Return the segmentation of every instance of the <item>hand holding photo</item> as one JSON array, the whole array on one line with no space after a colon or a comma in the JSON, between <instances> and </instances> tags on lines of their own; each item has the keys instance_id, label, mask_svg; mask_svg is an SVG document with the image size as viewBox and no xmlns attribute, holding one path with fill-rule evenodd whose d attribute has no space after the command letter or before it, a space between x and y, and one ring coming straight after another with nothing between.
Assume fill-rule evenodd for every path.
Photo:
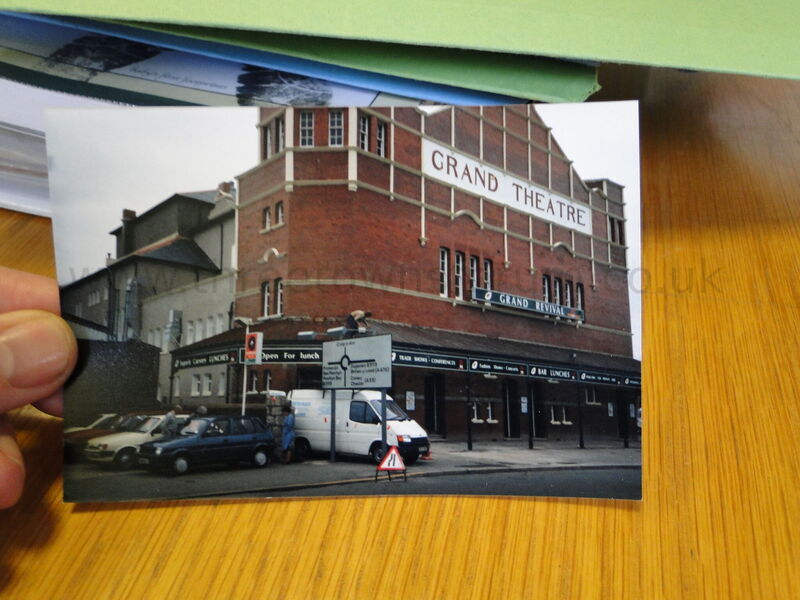
<instances>
[{"instance_id":1,"label":"hand holding photo","mask_svg":"<svg viewBox=\"0 0 800 600\"><path fill-rule=\"evenodd\" d=\"M47 132L55 239L63 312L79 339L81 359L65 400L65 436L65 500L74 502L166 498L443 494L554 495L640 499L641 495L641 299L629 280L640 270L637 103L596 103L587 105L468 107L177 109L62 110L49 112Z\"/></svg>"}]
</instances>

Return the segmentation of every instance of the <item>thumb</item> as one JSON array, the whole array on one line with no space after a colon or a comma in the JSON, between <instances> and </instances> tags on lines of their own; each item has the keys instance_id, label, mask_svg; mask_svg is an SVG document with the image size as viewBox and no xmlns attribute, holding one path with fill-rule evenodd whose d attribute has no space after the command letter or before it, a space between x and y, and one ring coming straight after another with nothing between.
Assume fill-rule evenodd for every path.
<instances>
[{"instance_id":1,"label":"thumb","mask_svg":"<svg viewBox=\"0 0 800 600\"><path fill-rule=\"evenodd\" d=\"M50 312L36 310L23 310L0 314L0 413L19 406L49 397L61 387L74 367L77 357L77 346L74 336L65 321Z\"/></svg>"}]
</instances>

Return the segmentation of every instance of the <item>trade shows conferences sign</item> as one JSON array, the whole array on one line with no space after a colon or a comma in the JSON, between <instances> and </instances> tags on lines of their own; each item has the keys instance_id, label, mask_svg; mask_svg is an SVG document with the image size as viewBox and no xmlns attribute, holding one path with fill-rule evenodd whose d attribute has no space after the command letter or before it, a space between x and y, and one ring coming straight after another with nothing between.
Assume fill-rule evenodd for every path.
<instances>
[{"instance_id":1,"label":"trade shows conferences sign","mask_svg":"<svg viewBox=\"0 0 800 600\"><path fill-rule=\"evenodd\" d=\"M578 320L583 320L583 311L579 309L525 297L498 291L479 288L473 288L473 299L481 302L548 315L569 319Z\"/></svg>"},{"instance_id":2,"label":"trade shows conferences sign","mask_svg":"<svg viewBox=\"0 0 800 600\"><path fill-rule=\"evenodd\" d=\"M422 139L422 171L425 175L474 194L516 209L557 225L589 235L592 234L592 217L590 207L557 194L514 175L492 168L481 162L427 139Z\"/></svg>"}]
</instances>

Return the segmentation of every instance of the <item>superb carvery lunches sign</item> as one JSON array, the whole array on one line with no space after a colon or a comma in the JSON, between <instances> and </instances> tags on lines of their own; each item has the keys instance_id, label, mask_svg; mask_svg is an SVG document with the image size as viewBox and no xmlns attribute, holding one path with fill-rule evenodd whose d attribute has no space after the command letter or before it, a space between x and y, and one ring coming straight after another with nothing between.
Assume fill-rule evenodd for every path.
<instances>
[{"instance_id":1,"label":"superb carvery lunches sign","mask_svg":"<svg viewBox=\"0 0 800 600\"><path fill-rule=\"evenodd\" d=\"M422 139L422 171L425 175L464 190L529 214L541 219L588 235L592 234L592 220L591 210L588 206L567 198L520 178L489 166L483 163L430 140Z\"/></svg>"}]
</instances>

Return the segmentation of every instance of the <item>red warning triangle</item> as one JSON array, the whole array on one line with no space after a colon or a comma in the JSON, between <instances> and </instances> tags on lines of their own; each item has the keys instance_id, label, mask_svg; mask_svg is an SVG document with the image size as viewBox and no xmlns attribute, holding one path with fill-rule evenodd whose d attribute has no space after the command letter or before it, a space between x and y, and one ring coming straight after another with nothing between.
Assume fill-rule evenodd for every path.
<instances>
[{"instance_id":1,"label":"red warning triangle","mask_svg":"<svg viewBox=\"0 0 800 600\"><path fill-rule=\"evenodd\" d=\"M397 447L398 446L391 446L386 454L377 468L377 471L405 471L406 467Z\"/></svg>"}]
</instances>

